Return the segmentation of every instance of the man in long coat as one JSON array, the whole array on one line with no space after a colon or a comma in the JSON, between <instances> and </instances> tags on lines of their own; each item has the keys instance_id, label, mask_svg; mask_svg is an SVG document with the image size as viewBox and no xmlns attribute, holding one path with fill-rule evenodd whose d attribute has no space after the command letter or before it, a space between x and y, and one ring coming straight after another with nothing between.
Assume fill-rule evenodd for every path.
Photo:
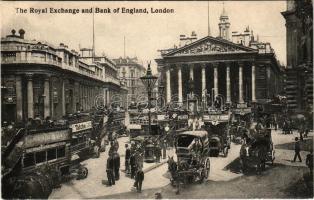
<instances>
[{"instance_id":1,"label":"man in long coat","mask_svg":"<svg viewBox=\"0 0 314 200\"><path fill-rule=\"evenodd\" d=\"M119 181L120 173L119 175L120 165L120 157L118 153L116 151L113 156L114 164L114 173L116 182L118 179Z\"/></svg>"},{"instance_id":2,"label":"man in long coat","mask_svg":"<svg viewBox=\"0 0 314 200\"><path fill-rule=\"evenodd\" d=\"M114 171L114 160L112 154L110 154L107 160L107 169L106 169L108 181L108 186L115 185Z\"/></svg>"}]
</instances>

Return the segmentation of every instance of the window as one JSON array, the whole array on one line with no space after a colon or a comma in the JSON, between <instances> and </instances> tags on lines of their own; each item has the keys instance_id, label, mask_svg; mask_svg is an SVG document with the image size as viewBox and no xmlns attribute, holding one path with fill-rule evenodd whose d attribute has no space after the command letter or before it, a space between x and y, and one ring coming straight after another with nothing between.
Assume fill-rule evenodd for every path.
<instances>
[{"instance_id":1,"label":"window","mask_svg":"<svg viewBox=\"0 0 314 200\"><path fill-rule=\"evenodd\" d=\"M35 163L34 154L32 153L28 153L24 155L23 164L24 162L24 167L27 167L35 165Z\"/></svg>"},{"instance_id":2,"label":"window","mask_svg":"<svg viewBox=\"0 0 314 200\"><path fill-rule=\"evenodd\" d=\"M47 152L47 158L48 162L50 160L56 159L56 155L57 157L56 153L56 149L54 148L52 149L48 149Z\"/></svg>"},{"instance_id":3,"label":"window","mask_svg":"<svg viewBox=\"0 0 314 200\"><path fill-rule=\"evenodd\" d=\"M39 151L41 152L36 152L35 154L36 164L39 163L47 161L46 160L46 151Z\"/></svg>"},{"instance_id":4,"label":"window","mask_svg":"<svg viewBox=\"0 0 314 200\"><path fill-rule=\"evenodd\" d=\"M64 157L65 157L65 146L57 148L57 158Z\"/></svg>"}]
</instances>

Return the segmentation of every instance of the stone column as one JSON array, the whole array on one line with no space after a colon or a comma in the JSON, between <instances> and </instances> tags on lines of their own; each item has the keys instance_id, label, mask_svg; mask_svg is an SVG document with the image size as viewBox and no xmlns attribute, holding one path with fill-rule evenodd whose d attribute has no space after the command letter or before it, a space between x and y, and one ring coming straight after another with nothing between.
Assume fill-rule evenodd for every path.
<instances>
[{"instance_id":1,"label":"stone column","mask_svg":"<svg viewBox=\"0 0 314 200\"><path fill-rule=\"evenodd\" d=\"M252 102L256 102L256 89L255 91L256 85L254 84L256 84L255 80L256 78L255 65L253 62L252 67L252 80L251 78L252 82Z\"/></svg>"},{"instance_id":2,"label":"stone column","mask_svg":"<svg viewBox=\"0 0 314 200\"><path fill-rule=\"evenodd\" d=\"M28 111L27 109L28 114L28 118L34 118L34 104L33 97L34 99L33 92L33 85L32 78L33 74L26 74L27 80L27 105Z\"/></svg>"},{"instance_id":3,"label":"stone column","mask_svg":"<svg viewBox=\"0 0 314 200\"><path fill-rule=\"evenodd\" d=\"M190 73L190 79L194 80L194 72L193 68L194 68L193 64L189 64L188 67L189 65Z\"/></svg>"},{"instance_id":4,"label":"stone column","mask_svg":"<svg viewBox=\"0 0 314 200\"><path fill-rule=\"evenodd\" d=\"M61 97L62 101L61 99L62 107L62 115L63 117L66 113L66 109L65 96L65 82L66 80L65 79L67 78L63 77L62 80L62 86L61 90L62 88Z\"/></svg>"},{"instance_id":5,"label":"stone column","mask_svg":"<svg viewBox=\"0 0 314 200\"><path fill-rule=\"evenodd\" d=\"M181 66L178 66L178 98L180 103L184 102L183 101L182 94L182 73Z\"/></svg>"},{"instance_id":6,"label":"stone column","mask_svg":"<svg viewBox=\"0 0 314 200\"><path fill-rule=\"evenodd\" d=\"M220 63L215 63L213 64L214 66L214 92L215 90L214 94L215 92L214 96L218 95L218 90L219 92L218 87L218 64Z\"/></svg>"},{"instance_id":7,"label":"stone column","mask_svg":"<svg viewBox=\"0 0 314 200\"><path fill-rule=\"evenodd\" d=\"M243 62L239 62L239 103L244 103L243 96Z\"/></svg>"},{"instance_id":8,"label":"stone column","mask_svg":"<svg viewBox=\"0 0 314 200\"><path fill-rule=\"evenodd\" d=\"M201 64L202 72L202 98L204 98L206 94L206 67L205 69L206 65L207 64Z\"/></svg>"},{"instance_id":9,"label":"stone column","mask_svg":"<svg viewBox=\"0 0 314 200\"><path fill-rule=\"evenodd\" d=\"M47 116L51 117L50 112L50 76L46 76L44 80L44 118L49 117Z\"/></svg>"},{"instance_id":10,"label":"stone column","mask_svg":"<svg viewBox=\"0 0 314 200\"><path fill-rule=\"evenodd\" d=\"M167 97L166 102L169 103L170 103L171 99L171 87L170 83L171 85L170 74L170 70L168 67L166 70L166 99Z\"/></svg>"},{"instance_id":11,"label":"stone column","mask_svg":"<svg viewBox=\"0 0 314 200\"><path fill-rule=\"evenodd\" d=\"M230 85L231 87L230 82L230 63L226 63L227 67L226 65L226 103L231 103L231 89Z\"/></svg>"},{"instance_id":12,"label":"stone column","mask_svg":"<svg viewBox=\"0 0 314 200\"><path fill-rule=\"evenodd\" d=\"M74 86L73 102L73 113L75 113L81 108L77 108L77 104L79 96L79 82L75 81Z\"/></svg>"},{"instance_id":13,"label":"stone column","mask_svg":"<svg viewBox=\"0 0 314 200\"><path fill-rule=\"evenodd\" d=\"M111 96L110 92L110 88L108 88L107 95L107 101L109 108L110 106L110 96L111 98L110 94Z\"/></svg>"},{"instance_id":14,"label":"stone column","mask_svg":"<svg viewBox=\"0 0 314 200\"><path fill-rule=\"evenodd\" d=\"M107 105L107 89L105 88L103 88L104 94L104 106Z\"/></svg>"},{"instance_id":15,"label":"stone column","mask_svg":"<svg viewBox=\"0 0 314 200\"><path fill-rule=\"evenodd\" d=\"M18 75L16 77L16 117L18 122L22 121L23 119L23 106L22 89L22 82L21 77L22 76Z\"/></svg>"},{"instance_id":16,"label":"stone column","mask_svg":"<svg viewBox=\"0 0 314 200\"><path fill-rule=\"evenodd\" d=\"M90 87L88 84L87 89L87 110L90 110L90 103L91 105L90 100L91 94L90 96L91 89L90 91Z\"/></svg>"}]
</instances>

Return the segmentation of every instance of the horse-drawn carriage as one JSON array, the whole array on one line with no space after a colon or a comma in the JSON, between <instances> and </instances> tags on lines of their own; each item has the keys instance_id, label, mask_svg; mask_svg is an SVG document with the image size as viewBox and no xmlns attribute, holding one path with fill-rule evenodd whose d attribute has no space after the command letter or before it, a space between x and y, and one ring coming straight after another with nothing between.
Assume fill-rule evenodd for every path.
<instances>
[{"instance_id":1,"label":"horse-drawn carriage","mask_svg":"<svg viewBox=\"0 0 314 200\"><path fill-rule=\"evenodd\" d=\"M272 140L271 133L271 129L264 129L258 131L247 137L246 136L245 142L241 147L240 152L240 156L242 167L243 173L245 173L251 168L255 168L257 173L260 173L266 167L266 163L268 163L273 164L273 163L275 159L275 151Z\"/></svg>"},{"instance_id":2,"label":"horse-drawn carriage","mask_svg":"<svg viewBox=\"0 0 314 200\"><path fill-rule=\"evenodd\" d=\"M169 165L169 170L171 174L171 182L174 186L176 184L178 188L181 183L186 184L198 181L202 182L208 178L210 170L210 161L207 155L209 150L208 145L208 135L206 131L202 130L200 131L186 131L181 133L177 135L176 140L176 145L175 143L176 148L177 162L175 162L171 157L168 163Z\"/></svg>"},{"instance_id":3,"label":"horse-drawn carriage","mask_svg":"<svg viewBox=\"0 0 314 200\"><path fill-rule=\"evenodd\" d=\"M203 119L205 126L206 131L207 129L209 140L209 155L212 156L218 156L221 151L226 158L228 154L228 150L230 149L231 140L229 130L229 124L230 116L228 112L229 111L218 111L210 110L208 111L209 115L205 115L204 114Z\"/></svg>"}]
</instances>

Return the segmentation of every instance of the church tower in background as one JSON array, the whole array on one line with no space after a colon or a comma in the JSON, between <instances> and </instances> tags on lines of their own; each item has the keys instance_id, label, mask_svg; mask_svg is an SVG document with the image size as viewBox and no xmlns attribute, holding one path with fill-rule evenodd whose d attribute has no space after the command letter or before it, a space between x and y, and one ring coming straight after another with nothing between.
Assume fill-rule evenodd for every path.
<instances>
[{"instance_id":1,"label":"church tower in background","mask_svg":"<svg viewBox=\"0 0 314 200\"><path fill-rule=\"evenodd\" d=\"M230 27L229 18L225 10L224 6L223 5L223 10L221 15L220 18L220 23L218 24L219 26L219 37L224 39L229 40L230 36L229 38L229 29Z\"/></svg>"}]
</instances>

